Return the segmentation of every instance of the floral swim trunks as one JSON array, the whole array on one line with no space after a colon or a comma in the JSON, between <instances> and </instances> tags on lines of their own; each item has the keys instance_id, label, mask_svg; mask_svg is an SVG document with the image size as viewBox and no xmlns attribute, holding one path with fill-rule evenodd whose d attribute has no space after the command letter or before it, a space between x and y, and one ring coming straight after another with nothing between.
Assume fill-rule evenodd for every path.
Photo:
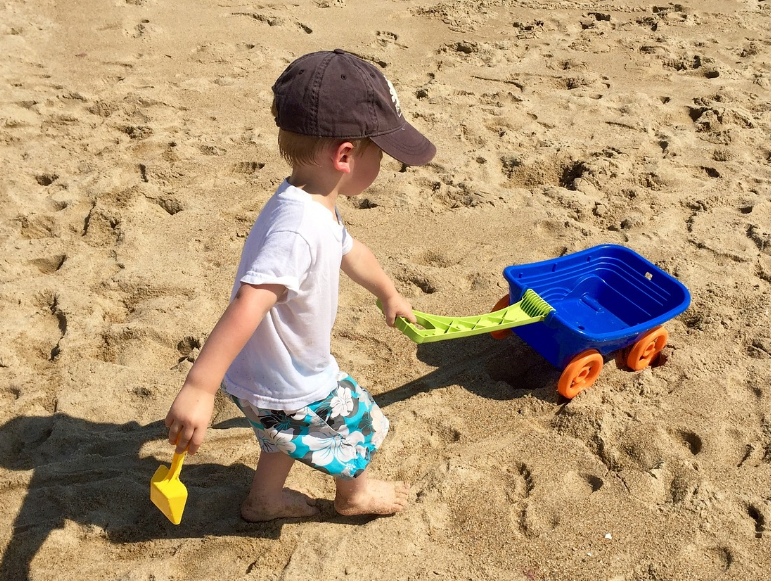
<instances>
[{"instance_id":1,"label":"floral swim trunks","mask_svg":"<svg viewBox=\"0 0 771 581\"><path fill-rule=\"evenodd\" d=\"M231 396L250 422L257 437L262 451L269 453L283 451L293 458L335 477L351 479L362 473L370 463L372 454L380 447L389 429L389 422L368 391L360 386L347 374L341 373L338 377L338 384L327 397L294 412L257 408L244 399Z\"/></svg>"}]
</instances>

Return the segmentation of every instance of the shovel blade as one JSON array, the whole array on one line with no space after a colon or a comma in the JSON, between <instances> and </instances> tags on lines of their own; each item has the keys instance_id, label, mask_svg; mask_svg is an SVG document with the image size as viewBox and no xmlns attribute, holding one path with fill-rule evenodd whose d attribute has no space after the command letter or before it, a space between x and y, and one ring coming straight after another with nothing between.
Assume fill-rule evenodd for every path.
<instances>
[{"instance_id":1,"label":"shovel blade","mask_svg":"<svg viewBox=\"0 0 771 581\"><path fill-rule=\"evenodd\" d=\"M180 524L188 495L185 485L177 478L173 478L167 479L169 468L162 465L156 471L151 480L150 491L151 500L172 523L176 525Z\"/></svg>"}]
</instances>

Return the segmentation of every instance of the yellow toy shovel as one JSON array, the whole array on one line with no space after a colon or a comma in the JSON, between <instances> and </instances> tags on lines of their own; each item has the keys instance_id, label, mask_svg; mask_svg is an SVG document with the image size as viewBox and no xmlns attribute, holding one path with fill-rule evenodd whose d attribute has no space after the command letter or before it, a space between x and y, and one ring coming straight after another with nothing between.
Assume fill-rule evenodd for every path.
<instances>
[{"instance_id":1,"label":"yellow toy shovel","mask_svg":"<svg viewBox=\"0 0 771 581\"><path fill-rule=\"evenodd\" d=\"M188 494L186 487L179 479L179 477L186 452L179 453L175 452L170 469L161 464L151 479L150 488L150 499L172 523L176 525L180 524Z\"/></svg>"}]
</instances>

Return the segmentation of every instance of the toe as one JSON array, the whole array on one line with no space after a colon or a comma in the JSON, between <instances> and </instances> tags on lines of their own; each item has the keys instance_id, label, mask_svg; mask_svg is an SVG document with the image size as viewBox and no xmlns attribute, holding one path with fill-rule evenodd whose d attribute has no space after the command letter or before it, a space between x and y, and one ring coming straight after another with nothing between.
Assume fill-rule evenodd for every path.
<instances>
[{"instance_id":1,"label":"toe","mask_svg":"<svg viewBox=\"0 0 771 581\"><path fill-rule=\"evenodd\" d=\"M303 489L298 489L284 488L284 494L297 499L304 501L307 505L314 506L317 504L316 498L312 497L308 492Z\"/></svg>"},{"instance_id":2,"label":"toe","mask_svg":"<svg viewBox=\"0 0 771 581\"><path fill-rule=\"evenodd\" d=\"M315 506L308 505L305 512L298 516L315 516L319 514L320 514L320 509Z\"/></svg>"}]
</instances>

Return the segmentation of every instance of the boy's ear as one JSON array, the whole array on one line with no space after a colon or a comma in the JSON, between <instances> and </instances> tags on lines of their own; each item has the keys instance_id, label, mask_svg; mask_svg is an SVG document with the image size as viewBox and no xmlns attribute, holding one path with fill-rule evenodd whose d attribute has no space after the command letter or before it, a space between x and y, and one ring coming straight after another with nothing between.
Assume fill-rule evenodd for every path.
<instances>
[{"instance_id":1,"label":"boy's ear","mask_svg":"<svg viewBox=\"0 0 771 581\"><path fill-rule=\"evenodd\" d=\"M332 159L335 170L345 173L351 173L351 162L353 155L354 147L352 143L347 141L340 144L333 150Z\"/></svg>"}]
</instances>

